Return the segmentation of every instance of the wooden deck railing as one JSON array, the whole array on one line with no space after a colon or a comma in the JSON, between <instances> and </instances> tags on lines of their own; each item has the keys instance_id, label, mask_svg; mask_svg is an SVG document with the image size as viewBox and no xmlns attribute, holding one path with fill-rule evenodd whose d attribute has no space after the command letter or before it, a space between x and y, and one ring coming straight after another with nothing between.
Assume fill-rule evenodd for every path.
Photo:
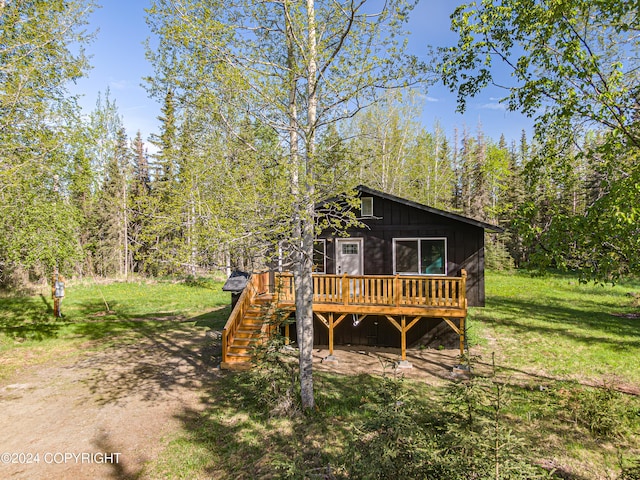
<instances>
[{"instance_id":1,"label":"wooden deck railing","mask_svg":"<svg viewBox=\"0 0 640 480\"><path fill-rule=\"evenodd\" d=\"M374 275L360 276L313 274L313 304L408 307L442 307L466 309L466 273L463 269L461 277L419 276L410 276L400 275L390 276ZM294 293L293 276L289 273L276 273L275 278L275 293L279 304L293 304L295 300Z\"/></svg>"},{"instance_id":2,"label":"wooden deck railing","mask_svg":"<svg viewBox=\"0 0 640 480\"><path fill-rule=\"evenodd\" d=\"M252 274L247 283L246 287L243 291L224 328L222 332L222 361L227 362L226 354L227 356L228 346L232 344L237 331L247 311L254 303L256 296L268 293L268 283L269 273Z\"/></svg>"},{"instance_id":3,"label":"wooden deck railing","mask_svg":"<svg viewBox=\"0 0 640 480\"><path fill-rule=\"evenodd\" d=\"M329 315L322 321L329 328L329 350L333 352L333 340L334 328L349 314L384 315L401 333L402 360L406 360L406 334L422 317L442 317L460 336L460 353L464 354L464 323L467 311L466 288L466 273L463 269L460 277L383 275L361 276L313 274L313 310L322 319L322 315ZM295 309L295 297L293 277L291 273L261 273L252 275L232 312L222 333L222 366L228 363L229 351L236 337L245 339L246 333L238 333L244 318L257 305L269 305L270 312L263 316L268 317L278 307L290 312ZM261 338L267 338L274 327L272 323L264 322L261 327ZM411 315L407 324L405 315ZM452 321L459 318L458 325ZM255 318L255 313L246 318ZM333 317L337 312L338 318Z\"/></svg>"}]
</instances>

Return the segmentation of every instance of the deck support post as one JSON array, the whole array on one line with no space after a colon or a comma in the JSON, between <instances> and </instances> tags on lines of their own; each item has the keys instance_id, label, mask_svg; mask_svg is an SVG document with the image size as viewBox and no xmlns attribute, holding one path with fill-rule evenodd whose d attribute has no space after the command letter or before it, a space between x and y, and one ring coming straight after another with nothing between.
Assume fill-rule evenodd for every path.
<instances>
[{"instance_id":1,"label":"deck support post","mask_svg":"<svg viewBox=\"0 0 640 480\"><path fill-rule=\"evenodd\" d=\"M315 314L323 324L328 328L329 340L329 355L323 359L323 362L330 361L337 361L337 358L333 356L334 350L334 330L337 325L348 315L346 314L340 314L336 320L335 316L335 312L328 312L328 318L325 318L322 314L315 312Z\"/></svg>"},{"instance_id":2,"label":"deck support post","mask_svg":"<svg viewBox=\"0 0 640 480\"><path fill-rule=\"evenodd\" d=\"M406 339L406 335L408 330L416 323L418 319L416 319L407 327L406 320L406 316L402 314L401 319L400 327L401 337L401 361L397 365L398 368L412 368L412 364L407 360L406 355L406 346L407 348Z\"/></svg>"},{"instance_id":3,"label":"deck support post","mask_svg":"<svg viewBox=\"0 0 640 480\"><path fill-rule=\"evenodd\" d=\"M462 357L464 356L465 334L465 317L460 317L459 327L455 325L455 324L451 319L447 318L442 318L455 332L455 333L459 335L459 340L460 356Z\"/></svg>"},{"instance_id":4,"label":"deck support post","mask_svg":"<svg viewBox=\"0 0 640 480\"><path fill-rule=\"evenodd\" d=\"M406 318L403 314L401 317L401 355L402 361L406 361Z\"/></svg>"},{"instance_id":5,"label":"deck support post","mask_svg":"<svg viewBox=\"0 0 640 480\"><path fill-rule=\"evenodd\" d=\"M329 355L333 357L334 341L334 313L332 312L330 313L329 314Z\"/></svg>"},{"instance_id":6,"label":"deck support post","mask_svg":"<svg viewBox=\"0 0 640 480\"><path fill-rule=\"evenodd\" d=\"M406 360L406 335L409 330L418 323L418 321L424 316L416 316L407 326L406 320L406 316L404 315L401 316L400 324L390 315L385 315L392 325L398 329L401 334L401 360L398 365L399 367L404 368L410 368L412 367L411 363Z\"/></svg>"},{"instance_id":7,"label":"deck support post","mask_svg":"<svg viewBox=\"0 0 640 480\"><path fill-rule=\"evenodd\" d=\"M406 359L406 334L408 330L416 322L414 322L407 328L406 321L406 316L402 314L401 319L401 361L397 365L398 368L412 368L412 364Z\"/></svg>"},{"instance_id":8,"label":"deck support post","mask_svg":"<svg viewBox=\"0 0 640 480\"><path fill-rule=\"evenodd\" d=\"M465 317L461 317L460 320L459 334L460 346L459 344L460 350L460 356L462 360L464 357L465 334Z\"/></svg>"}]
</instances>

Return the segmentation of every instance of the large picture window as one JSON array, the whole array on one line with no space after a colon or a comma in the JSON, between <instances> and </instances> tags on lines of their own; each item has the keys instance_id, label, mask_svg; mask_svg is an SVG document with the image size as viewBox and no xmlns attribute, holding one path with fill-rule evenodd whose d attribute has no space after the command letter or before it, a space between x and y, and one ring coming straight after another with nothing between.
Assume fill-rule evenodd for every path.
<instances>
[{"instance_id":1,"label":"large picture window","mask_svg":"<svg viewBox=\"0 0 640 480\"><path fill-rule=\"evenodd\" d=\"M402 238L393 240L394 262L394 273L403 274L438 275L447 275L446 238Z\"/></svg>"}]
</instances>

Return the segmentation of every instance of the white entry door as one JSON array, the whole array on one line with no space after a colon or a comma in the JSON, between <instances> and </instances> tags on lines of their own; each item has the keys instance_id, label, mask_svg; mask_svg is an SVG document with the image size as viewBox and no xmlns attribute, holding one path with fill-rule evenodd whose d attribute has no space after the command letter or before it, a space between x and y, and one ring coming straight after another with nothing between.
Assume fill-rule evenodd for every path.
<instances>
[{"instance_id":1,"label":"white entry door","mask_svg":"<svg viewBox=\"0 0 640 480\"><path fill-rule=\"evenodd\" d=\"M336 274L341 275L345 274L350 275L363 275L363 238L350 238L348 239L336 239Z\"/></svg>"}]
</instances>

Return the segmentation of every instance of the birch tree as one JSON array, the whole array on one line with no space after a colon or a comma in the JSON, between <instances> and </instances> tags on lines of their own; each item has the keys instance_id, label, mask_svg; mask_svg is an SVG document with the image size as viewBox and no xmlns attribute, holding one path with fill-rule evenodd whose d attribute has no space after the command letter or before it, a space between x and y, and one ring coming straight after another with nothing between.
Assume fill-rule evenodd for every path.
<instances>
[{"instance_id":1,"label":"birch tree","mask_svg":"<svg viewBox=\"0 0 640 480\"><path fill-rule=\"evenodd\" d=\"M246 1L156 0L148 11L152 31L160 37L160 49L150 54L157 72L151 83L151 91L161 93L171 83L183 104L193 103L196 91L202 108L209 112L209 118L233 133L238 131L234 118L241 113L268 126L279 135L281 144L286 146L287 156L280 159L287 176L289 188L281 196L265 190L260 193L271 208L263 220L269 230L278 220L277 237L285 238L293 250L291 266L294 274L302 406L306 409L314 407L312 367L313 327L312 306L312 276L313 242L316 231L316 202L340 192L318 180L326 177L318 160L318 140L328 126L354 116L377 101L381 90L401 87L419 80L420 66L415 58L406 54L403 29L413 5L403 0L377 1L367 0L345 1L285 0L258 2Z\"/></svg>"},{"instance_id":2,"label":"birch tree","mask_svg":"<svg viewBox=\"0 0 640 480\"><path fill-rule=\"evenodd\" d=\"M92 1L34 0L30 1L7 1L0 3L0 231L0 276L14 268L42 268L51 270L57 264L78 255L77 240L77 219L75 209L67 203L69 178L75 152L70 138L78 120L78 108L74 98L68 93L68 83L82 76L89 65L82 49L90 37L83 29L93 5Z\"/></svg>"}]
</instances>

